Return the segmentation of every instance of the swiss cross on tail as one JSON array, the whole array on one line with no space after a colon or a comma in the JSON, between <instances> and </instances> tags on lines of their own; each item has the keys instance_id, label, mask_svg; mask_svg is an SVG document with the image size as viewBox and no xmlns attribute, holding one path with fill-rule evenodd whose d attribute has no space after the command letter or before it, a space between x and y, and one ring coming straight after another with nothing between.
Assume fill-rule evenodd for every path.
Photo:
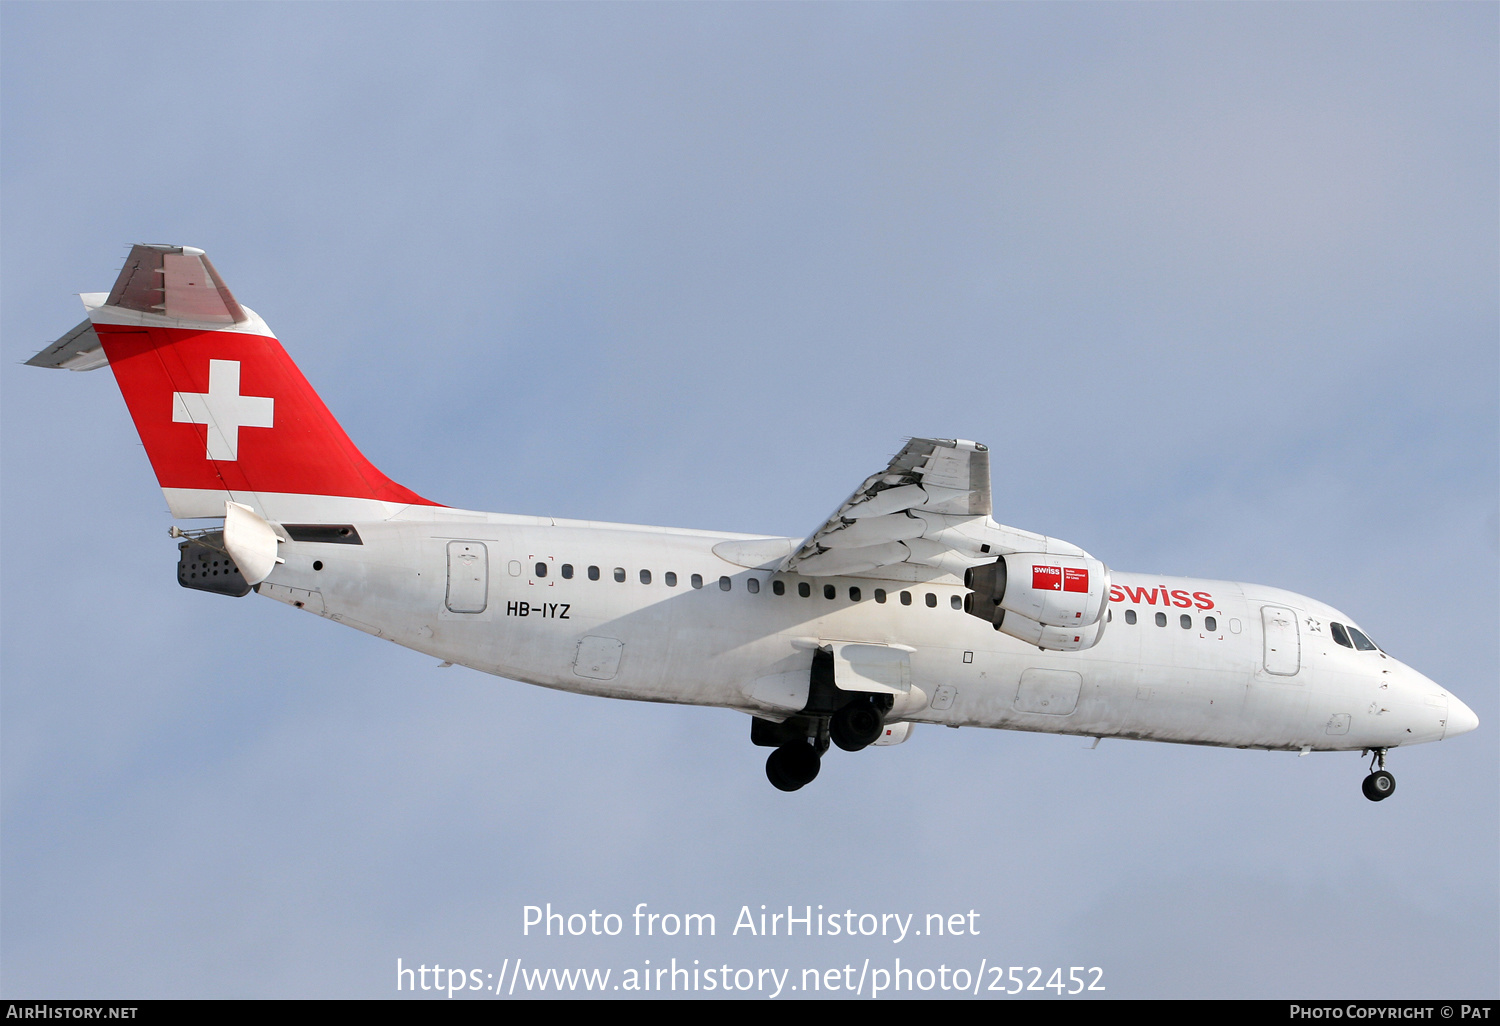
<instances>
[{"instance_id":1,"label":"swiss cross on tail","mask_svg":"<svg viewBox=\"0 0 1500 1026\"><path fill-rule=\"evenodd\" d=\"M436 505L387 478L359 452L261 318L237 302L202 251L186 247L135 245L111 292L83 295L89 318L28 362L34 365L79 370L110 365L175 517L223 517L226 500L243 504L267 519L292 521L383 519L406 505Z\"/></svg>"},{"instance_id":2,"label":"swiss cross on tail","mask_svg":"<svg viewBox=\"0 0 1500 1026\"><path fill-rule=\"evenodd\" d=\"M274 398L240 395L240 361L209 360L209 384L207 393L173 392L173 422L207 425L206 460L237 461L239 428L244 427L270 428L274 426Z\"/></svg>"}]
</instances>

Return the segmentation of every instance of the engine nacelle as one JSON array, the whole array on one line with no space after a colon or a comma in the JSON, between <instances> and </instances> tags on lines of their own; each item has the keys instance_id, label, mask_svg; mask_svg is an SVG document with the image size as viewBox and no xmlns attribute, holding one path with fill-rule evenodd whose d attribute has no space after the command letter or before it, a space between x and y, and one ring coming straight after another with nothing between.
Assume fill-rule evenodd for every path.
<instances>
[{"instance_id":1,"label":"engine nacelle","mask_svg":"<svg viewBox=\"0 0 1500 1026\"><path fill-rule=\"evenodd\" d=\"M966 585L975 591L976 607L981 604L1021 615L1047 626L1076 627L1094 623L1102 618L1107 603L1110 584L1109 570L1101 561L1087 556L1052 555L1037 553L1015 553L999 557L994 564L973 568L966 574Z\"/></svg>"},{"instance_id":2,"label":"engine nacelle","mask_svg":"<svg viewBox=\"0 0 1500 1026\"><path fill-rule=\"evenodd\" d=\"M910 737L913 725L910 721L896 721L898 722L887 723L883 726L881 737L872 743L875 746L890 746L902 743Z\"/></svg>"},{"instance_id":3,"label":"engine nacelle","mask_svg":"<svg viewBox=\"0 0 1500 1026\"><path fill-rule=\"evenodd\" d=\"M1000 610L1001 620L994 624L996 630L1043 649L1062 651L1077 651L1089 648L1096 644L1104 632L1105 620L1101 619L1092 624L1074 628L1049 626L1011 612Z\"/></svg>"},{"instance_id":4,"label":"engine nacelle","mask_svg":"<svg viewBox=\"0 0 1500 1026\"><path fill-rule=\"evenodd\" d=\"M973 591L965 603L965 611L992 624L997 630L1042 648L1067 651L1091 648L1102 634L1110 586L1110 570L1100 561L1087 556L1034 553L1015 553L999 557L994 563L972 568L965 574L965 585Z\"/></svg>"}]
</instances>

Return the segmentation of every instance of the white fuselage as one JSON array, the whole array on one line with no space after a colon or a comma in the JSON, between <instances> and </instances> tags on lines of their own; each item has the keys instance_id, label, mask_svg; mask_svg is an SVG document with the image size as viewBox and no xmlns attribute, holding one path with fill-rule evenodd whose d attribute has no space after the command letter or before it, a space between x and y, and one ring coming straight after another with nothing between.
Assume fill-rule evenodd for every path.
<instances>
[{"instance_id":1,"label":"white fuselage","mask_svg":"<svg viewBox=\"0 0 1500 1026\"><path fill-rule=\"evenodd\" d=\"M910 691L899 697L887 720L1282 750L1380 749L1444 738L1450 714L1473 715L1433 681L1378 651L1358 651L1335 644L1327 624L1348 619L1327 605L1278 589L1227 582L1114 573L1107 628L1097 645L1079 652L1044 651L1001 633L961 609L966 590L945 574L928 581L854 577L815 578L774 572L775 559L730 561L714 552L785 551L795 540L451 511L425 509L387 520L356 524L362 545L282 541L281 559L259 592L441 659L526 683L608 697L733 708L776 721L796 713L815 650L838 642L890 647L908 657Z\"/></svg>"}]
</instances>

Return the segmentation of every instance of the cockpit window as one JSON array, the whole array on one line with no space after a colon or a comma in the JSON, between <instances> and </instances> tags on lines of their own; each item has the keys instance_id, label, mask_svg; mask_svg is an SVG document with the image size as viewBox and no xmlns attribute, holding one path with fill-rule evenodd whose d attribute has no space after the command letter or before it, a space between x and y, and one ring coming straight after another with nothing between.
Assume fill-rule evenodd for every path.
<instances>
[{"instance_id":1,"label":"cockpit window","mask_svg":"<svg viewBox=\"0 0 1500 1026\"><path fill-rule=\"evenodd\" d=\"M1330 627L1331 633L1335 641L1340 645L1346 648L1352 648L1353 646L1343 625L1337 622L1331 622Z\"/></svg>"},{"instance_id":2,"label":"cockpit window","mask_svg":"<svg viewBox=\"0 0 1500 1026\"><path fill-rule=\"evenodd\" d=\"M1349 632L1354 643L1354 647L1358 650L1363 651L1378 651L1377 646L1365 635L1357 629L1350 627Z\"/></svg>"}]
</instances>

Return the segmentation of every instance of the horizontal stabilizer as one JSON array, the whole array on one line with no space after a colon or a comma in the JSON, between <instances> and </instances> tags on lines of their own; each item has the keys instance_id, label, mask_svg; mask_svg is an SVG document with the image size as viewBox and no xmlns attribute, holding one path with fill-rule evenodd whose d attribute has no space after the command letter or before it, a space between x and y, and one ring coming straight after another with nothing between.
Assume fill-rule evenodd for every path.
<instances>
[{"instance_id":1,"label":"horizontal stabilizer","mask_svg":"<svg viewBox=\"0 0 1500 1026\"><path fill-rule=\"evenodd\" d=\"M247 321L248 317L217 273L202 250L191 247L136 244L133 248L104 305L150 314L156 314L193 324L226 326Z\"/></svg>"},{"instance_id":2,"label":"horizontal stabilizer","mask_svg":"<svg viewBox=\"0 0 1500 1026\"><path fill-rule=\"evenodd\" d=\"M92 370L106 365L108 361L101 342L90 319L84 321L30 359L26 363L31 366L78 371Z\"/></svg>"}]
</instances>

